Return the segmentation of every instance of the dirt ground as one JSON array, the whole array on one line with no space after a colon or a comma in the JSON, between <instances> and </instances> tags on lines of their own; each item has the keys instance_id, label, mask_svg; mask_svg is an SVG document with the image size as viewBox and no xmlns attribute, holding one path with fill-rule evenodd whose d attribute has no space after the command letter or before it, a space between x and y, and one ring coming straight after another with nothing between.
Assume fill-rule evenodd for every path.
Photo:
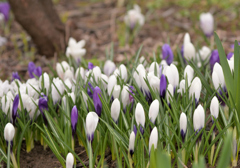
<instances>
[{"instance_id":1,"label":"dirt ground","mask_svg":"<svg viewBox=\"0 0 240 168\"><path fill-rule=\"evenodd\" d=\"M184 34L189 31L193 44L206 45L199 29L198 21L193 22L189 17L182 17L178 14L184 9L182 7L174 5L168 6L152 11L148 11L144 8L142 13L146 14L146 21L139 34L134 40L132 45L126 44L120 47L119 37L125 34L121 30L123 26L123 18L126 11L126 7L117 7L116 2L112 1L93 3L88 3L88 1L66 0L61 0L56 4L56 8L66 25L66 32L68 37L73 36L78 40L82 39L86 39L86 45L87 53L85 57L88 59L98 58L98 60L104 60L106 48L110 48L112 41L114 44L114 61L119 62L126 60L125 56L130 57L134 55L141 45L143 45L142 54L148 59L153 56L153 51L157 51L163 44L169 42L173 51L181 47ZM19 24L13 20L10 30L11 33L7 34L8 42L6 47L0 54L0 79L11 79L11 72L18 71L21 76L26 79L28 75L27 72L27 65L29 61L33 61L42 67L44 71L49 71L49 66L55 67L56 62L63 59L63 56L47 58L38 54L30 38L26 34ZM227 52L231 50L230 46L236 40L240 41L240 31L238 26L239 16L235 16L228 10L223 10L216 6L209 9L216 17L216 31L220 37L224 42L224 47ZM44 150L42 146L36 143L34 148L30 153L26 153L24 146L22 146L21 157L21 167L27 168L58 167L62 167L50 149ZM81 159L86 163L88 161L83 148L77 147L77 151ZM106 162L111 162L110 154L106 154ZM221 22L222 16L227 16L228 20ZM111 167L115 167L114 163L110 163ZM76 167L82 167L79 163Z\"/></svg>"}]
</instances>

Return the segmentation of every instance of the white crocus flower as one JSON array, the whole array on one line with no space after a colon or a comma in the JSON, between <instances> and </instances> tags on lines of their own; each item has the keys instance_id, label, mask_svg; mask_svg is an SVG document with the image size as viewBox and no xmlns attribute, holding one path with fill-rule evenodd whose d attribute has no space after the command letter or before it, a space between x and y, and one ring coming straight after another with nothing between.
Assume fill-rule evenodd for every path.
<instances>
[{"instance_id":1,"label":"white crocus flower","mask_svg":"<svg viewBox=\"0 0 240 168\"><path fill-rule=\"evenodd\" d=\"M141 10L139 6L135 4L133 9L129 10L125 16L124 19L125 24L131 29L133 29L136 25L137 24L141 25L139 26L143 26L143 25L145 21L144 17L141 13Z\"/></svg>"},{"instance_id":2,"label":"white crocus flower","mask_svg":"<svg viewBox=\"0 0 240 168\"><path fill-rule=\"evenodd\" d=\"M0 36L0 47L6 44L7 43L7 39L4 37ZM1 12L0 14L1 16ZM1 24L1 20L0 22Z\"/></svg>"},{"instance_id":3,"label":"white crocus flower","mask_svg":"<svg viewBox=\"0 0 240 168\"><path fill-rule=\"evenodd\" d=\"M155 73L155 69L156 71L156 76L159 77L159 72L160 72L158 63L157 62L153 62L150 66L149 68L149 72L153 72L154 75Z\"/></svg>"},{"instance_id":4,"label":"white crocus flower","mask_svg":"<svg viewBox=\"0 0 240 168\"><path fill-rule=\"evenodd\" d=\"M93 76L91 77L95 77L94 78L97 83L100 79L101 81L101 73L102 75L101 70L98 66L95 66L92 70Z\"/></svg>"},{"instance_id":5,"label":"white crocus flower","mask_svg":"<svg viewBox=\"0 0 240 168\"><path fill-rule=\"evenodd\" d=\"M136 136L133 130L130 135L129 142L129 150L131 157L133 155L134 151L135 135Z\"/></svg>"},{"instance_id":6,"label":"white crocus flower","mask_svg":"<svg viewBox=\"0 0 240 168\"><path fill-rule=\"evenodd\" d=\"M185 33L184 38L184 45L186 43L190 43L191 41L189 33Z\"/></svg>"},{"instance_id":7,"label":"white crocus flower","mask_svg":"<svg viewBox=\"0 0 240 168\"><path fill-rule=\"evenodd\" d=\"M195 98L196 104L197 103L198 103L200 96L202 88L202 84L200 79L197 77L195 77L192 82L189 90L189 99L190 97ZM195 94L195 97L194 96Z\"/></svg>"},{"instance_id":8,"label":"white crocus flower","mask_svg":"<svg viewBox=\"0 0 240 168\"><path fill-rule=\"evenodd\" d=\"M107 89L108 85L108 76L104 74L101 74L101 78L105 91Z\"/></svg>"},{"instance_id":9,"label":"white crocus flower","mask_svg":"<svg viewBox=\"0 0 240 168\"><path fill-rule=\"evenodd\" d=\"M99 118L97 114L98 113L93 112L89 112L86 117L86 131L87 137L89 142L92 142L93 140L94 133L96 129L98 124Z\"/></svg>"},{"instance_id":10,"label":"white crocus flower","mask_svg":"<svg viewBox=\"0 0 240 168\"><path fill-rule=\"evenodd\" d=\"M118 121L119 116L121 107L120 102L117 97L116 100L115 98L111 106L111 116L115 123L119 122Z\"/></svg>"},{"instance_id":11,"label":"white crocus flower","mask_svg":"<svg viewBox=\"0 0 240 168\"><path fill-rule=\"evenodd\" d=\"M39 87L39 81L37 79L33 78L32 79L28 79L26 83L27 91L28 95L33 98L34 98L34 100L38 99L40 90Z\"/></svg>"},{"instance_id":12,"label":"white crocus flower","mask_svg":"<svg viewBox=\"0 0 240 168\"><path fill-rule=\"evenodd\" d=\"M68 153L66 159L66 168L73 168L74 162L74 155L73 157L72 153Z\"/></svg>"},{"instance_id":13,"label":"white crocus flower","mask_svg":"<svg viewBox=\"0 0 240 168\"><path fill-rule=\"evenodd\" d=\"M119 85L115 85L112 92L112 95L114 99L119 98L121 90L121 86Z\"/></svg>"},{"instance_id":14,"label":"white crocus flower","mask_svg":"<svg viewBox=\"0 0 240 168\"><path fill-rule=\"evenodd\" d=\"M2 97L1 102L2 106L2 110L5 114L9 116L10 119L12 119L12 114L13 100L14 98L10 90L9 92L8 90L7 94Z\"/></svg>"},{"instance_id":15,"label":"white crocus flower","mask_svg":"<svg viewBox=\"0 0 240 168\"><path fill-rule=\"evenodd\" d=\"M210 108L211 115L214 116L215 119L217 119L219 114L219 102L216 96L214 96L211 101Z\"/></svg>"},{"instance_id":16,"label":"white crocus flower","mask_svg":"<svg viewBox=\"0 0 240 168\"><path fill-rule=\"evenodd\" d=\"M69 79L71 82L74 78L74 72L72 70L68 69L67 69L64 74L63 80L64 79L65 80Z\"/></svg>"},{"instance_id":17,"label":"white crocus flower","mask_svg":"<svg viewBox=\"0 0 240 168\"><path fill-rule=\"evenodd\" d=\"M159 102L156 98L156 100L154 100L151 104L149 108L149 117L150 121L154 124L159 112Z\"/></svg>"},{"instance_id":18,"label":"white crocus flower","mask_svg":"<svg viewBox=\"0 0 240 168\"><path fill-rule=\"evenodd\" d=\"M44 88L45 90L46 88L46 93L48 96L48 93L50 85L50 80L49 75L45 72L44 74L40 76L38 84L40 89Z\"/></svg>"},{"instance_id":19,"label":"white crocus flower","mask_svg":"<svg viewBox=\"0 0 240 168\"><path fill-rule=\"evenodd\" d=\"M135 119L138 126L141 125L143 128L145 124L145 115L144 110L141 104L139 103L137 103L135 111Z\"/></svg>"},{"instance_id":20,"label":"white crocus flower","mask_svg":"<svg viewBox=\"0 0 240 168\"><path fill-rule=\"evenodd\" d=\"M73 73L73 67L69 67L71 66L65 61L64 61L60 63L57 63L56 65L56 69L58 76L62 79L64 79L65 72L68 70L71 70Z\"/></svg>"},{"instance_id":21,"label":"white crocus flower","mask_svg":"<svg viewBox=\"0 0 240 168\"><path fill-rule=\"evenodd\" d=\"M159 77L155 76L153 72L152 72L148 73L148 74L147 78L150 86L153 90L153 91L157 91L159 94L160 90L160 81Z\"/></svg>"},{"instance_id":22,"label":"white crocus flower","mask_svg":"<svg viewBox=\"0 0 240 168\"><path fill-rule=\"evenodd\" d=\"M129 94L129 90L128 86L125 85L125 87L124 85L121 93L121 101L123 105L123 109L125 110L126 106L130 103Z\"/></svg>"},{"instance_id":23,"label":"white crocus flower","mask_svg":"<svg viewBox=\"0 0 240 168\"><path fill-rule=\"evenodd\" d=\"M109 76L115 71L116 67L115 63L110 60L107 60L104 65L103 71L105 74L105 75Z\"/></svg>"},{"instance_id":24,"label":"white crocus flower","mask_svg":"<svg viewBox=\"0 0 240 168\"><path fill-rule=\"evenodd\" d=\"M168 106L170 103L171 98L174 94L174 89L172 85L170 83L167 88L166 98L167 100Z\"/></svg>"},{"instance_id":25,"label":"white crocus flower","mask_svg":"<svg viewBox=\"0 0 240 168\"><path fill-rule=\"evenodd\" d=\"M210 13L202 13L200 16L200 26L205 35L209 37L210 36L213 34L214 28L214 19L212 14Z\"/></svg>"},{"instance_id":26,"label":"white crocus flower","mask_svg":"<svg viewBox=\"0 0 240 168\"><path fill-rule=\"evenodd\" d=\"M147 65L147 61L144 56L141 56L139 60L139 63L143 65L145 67Z\"/></svg>"},{"instance_id":27,"label":"white crocus flower","mask_svg":"<svg viewBox=\"0 0 240 168\"><path fill-rule=\"evenodd\" d=\"M190 42L186 43L184 43L184 58L188 60L195 59L196 52L195 49L194 45Z\"/></svg>"},{"instance_id":28,"label":"white crocus flower","mask_svg":"<svg viewBox=\"0 0 240 168\"><path fill-rule=\"evenodd\" d=\"M200 57L204 62L208 57L209 59L209 55L211 54L211 49L205 46L203 46L199 51Z\"/></svg>"},{"instance_id":29,"label":"white crocus flower","mask_svg":"<svg viewBox=\"0 0 240 168\"><path fill-rule=\"evenodd\" d=\"M5 140L9 143L12 141L13 141L14 136L15 134L15 130L14 126L10 123L7 123L4 129L4 136Z\"/></svg>"},{"instance_id":30,"label":"white crocus flower","mask_svg":"<svg viewBox=\"0 0 240 168\"><path fill-rule=\"evenodd\" d=\"M149 154L150 154L152 146L154 146L154 150L155 149L157 148L158 136L158 131L156 127L155 126L151 132L149 140Z\"/></svg>"},{"instance_id":31,"label":"white crocus flower","mask_svg":"<svg viewBox=\"0 0 240 168\"><path fill-rule=\"evenodd\" d=\"M6 80L5 81L0 83L0 97L3 97L11 88L10 84L9 86L9 82L10 81Z\"/></svg>"},{"instance_id":32,"label":"white crocus flower","mask_svg":"<svg viewBox=\"0 0 240 168\"><path fill-rule=\"evenodd\" d=\"M115 75L112 75L109 77L107 89L108 91L108 95L110 96L113 90L115 85L117 84L117 80Z\"/></svg>"},{"instance_id":33,"label":"white crocus flower","mask_svg":"<svg viewBox=\"0 0 240 168\"><path fill-rule=\"evenodd\" d=\"M86 54L86 49L82 47L86 46L85 45L85 40L82 40L78 42L73 38L71 36L69 39L68 46L66 50L66 56L68 57L72 56L75 60L76 62L80 62L82 57Z\"/></svg>"},{"instance_id":34,"label":"white crocus flower","mask_svg":"<svg viewBox=\"0 0 240 168\"><path fill-rule=\"evenodd\" d=\"M199 106L195 109L193 117L193 121L194 129L195 131L199 130L203 128L205 124L205 113L203 107L201 105L197 105Z\"/></svg>"},{"instance_id":35,"label":"white crocus flower","mask_svg":"<svg viewBox=\"0 0 240 168\"><path fill-rule=\"evenodd\" d=\"M77 80L79 74L80 74L82 79L85 80L85 69L83 67L79 67L79 69L78 67L75 73L75 80Z\"/></svg>"},{"instance_id":36,"label":"white crocus flower","mask_svg":"<svg viewBox=\"0 0 240 168\"><path fill-rule=\"evenodd\" d=\"M128 77L127 70L126 66L122 64L119 66L119 74L121 78L122 79L126 82Z\"/></svg>"},{"instance_id":37,"label":"white crocus flower","mask_svg":"<svg viewBox=\"0 0 240 168\"><path fill-rule=\"evenodd\" d=\"M213 68L212 79L214 86L215 89L218 89L219 88L219 84L221 88L224 88L225 86L225 82L222 68L220 64L219 63L215 63Z\"/></svg>"},{"instance_id":38,"label":"white crocus flower","mask_svg":"<svg viewBox=\"0 0 240 168\"><path fill-rule=\"evenodd\" d=\"M174 88L174 89L178 86L179 82L179 74L178 70L174 64L169 65L171 66L166 66L163 71L163 73L167 78L169 82Z\"/></svg>"},{"instance_id":39,"label":"white crocus flower","mask_svg":"<svg viewBox=\"0 0 240 168\"><path fill-rule=\"evenodd\" d=\"M182 96L184 92L185 94L185 80L181 80L179 86L179 88L177 92L181 94Z\"/></svg>"},{"instance_id":40,"label":"white crocus flower","mask_svg":"<svg viewBox=\"0 0 240 168\"><path fill-rule=\"evenodd\" d=\"M87 109L88 107L88 103L87 105L88 96L84 93L86 92L82 91L83 100L86 105Z\"/></svg>"},{"instance_id":41,"label":"white crocus flower","mask_svg":"<svg viewBox=\"0 0 240 168\"><path fill-rule=\"evenodd\" d=\"M63 93L65 88L63 83L59 78L55 78L54 77L53 82L51 86L52 90L51 95L52 95L53 103L57 103L57 100L58 102L61 98L61 96ZM60 93L61 95L59 95L59 91Z\"/></svg>"},{"instance_id":42,"label":"white crocus flower","mask_svg":"<svg viewBox=\"0 0 240 168\"><path fill-rule=\"evenodd\" d=\"M139 64L136 69L136 71L134 71L133 76L139 88L141 89L142 85L141 86L140 73L144 73L145 75L145 69L143 65L141 64Z\"/></svg>"},{"instance_id":43,"label":"white crocus flower","mask_svg":"<svg viewBox=\"0 0 240 168\"><path fill-rule=\"evenodd\" d=\"M183 140L183 142L186 134L187 126L187 119L186 114L182 112L180 116L180 121L179 119L180 127L180 132Z\"/></svg>"},{"instance_id":44,"label":"white crocus flower","mask_svg":"<svg viewBox=\"0 0 240 168\"><path fill-rule=\"evenodd\" d=\"M194 75L194 71L193 68L189 65L187 65L184 70L184 75L185 81L187 78L188 82L188 86L190 86L192 80Z\"/></svg>"}]
</instances>

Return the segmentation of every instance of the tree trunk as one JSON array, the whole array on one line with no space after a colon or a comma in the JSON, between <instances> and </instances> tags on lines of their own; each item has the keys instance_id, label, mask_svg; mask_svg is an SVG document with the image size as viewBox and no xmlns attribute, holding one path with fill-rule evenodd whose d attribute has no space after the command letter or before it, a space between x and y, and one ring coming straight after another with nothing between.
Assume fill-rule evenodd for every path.
<instances>
[{"instance_id":1,"label":"tree trunk","mask_svg":"<svg viewBox=\"0 0 240 168\"><path fill-rule=\"evenodd\" d=\"M37 48L39 53L46 56L50 57L54 55L54 53L64 52L66 47L65 36L65 27L55 10L53 5L52 0L8 0L16 19L27 32L31 37Z\"/></svg>"}]
</instances>

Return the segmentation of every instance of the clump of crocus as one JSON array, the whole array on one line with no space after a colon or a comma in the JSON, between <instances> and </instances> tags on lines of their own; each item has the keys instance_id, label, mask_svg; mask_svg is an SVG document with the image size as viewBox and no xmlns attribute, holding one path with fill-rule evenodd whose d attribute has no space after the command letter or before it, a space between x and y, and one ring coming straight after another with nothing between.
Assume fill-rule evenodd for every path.
<instances>
[{"instance_id":1,"label":"clump of crocus","mask_svg":"<svg viewBox=\"0 0 240 168\"><path fill-rule=\"evenodd\" d=\"M157 148L158 136L158 131L156 127L155 126L151 132L149 140L149 157L150 155L152 146L154 146L154 150L155 149Z\"/></svg>"},{"instance_id":2,"label":"clump of crocus","mask_svg":"<svg viewBox=\"0 0 240 168\"><path fill-rule=\"evenodd\" d=\"M89 112L87 115L86 120L86 132L88 140L88 141L92 143L94 136L95 129L96 129L98 124L99 118L97 114L98 113L93 112Z\"/></svg>"},{"instance_id":3,"label":"clump of crocus","mask_svg":"<svg viewBox=\"0 0 240 168\"><path fill-rule=\"evenodd\" d=\"M135 119L138 126L140 126L140 130L143 135L144 132L145 119L145 115L144 110L141 104L139 103L138 103L135 110Z\"/></svg>"},{"instance_id":4,"label":"clump of crocus","mask_svg":"<svg viewBox=\"0 0 240 168\"><path fill-rule=\"evenodd\" d=\"M200 26L204 34L208 37L211 37L209 36L213 35L214 29L214 19L212 14L210 13L202 13L200 16Z\"/></svg>"},{"instance_id":5,"label":"clump of crocus","mask_svg":"<svg viewBox=\"0 0 240 168\"><path fill-rule=\"evenodd\" d=\"M170 46L168 44L164 44L162 47L162 59L166 60L167 64L170 65L173 61L174 56Z\"/></svg>"},{"instance_id":6,"label":"clump of crocus","mask_svg":"<svg viewBox=\"0 0 240 168\"><path fill-rule=\"evenodd\" d=\"M77 42L74 38L70 37L68 42L68 46L66 50L66 56L68 57L72 56L77 63L81 63L80 62L82 58L86 53L86 49L82 47L86 46L85 45L85 40L82 40Z\"/></svg>"},{"instance_id":7,"label":"clump of crocus","mask_svg":"<svg viewBox=\"0 0 240 168\"><path fill-rule=\"evenodd\" d=\"M96 86L93 91L93 101L96 113L97 113L99 117L101 116L102 108L102 103L100 99L101 95L101 89L97 86Z\"/></svg>"},{"instance_id":8,"label":"clump of crocus","mask_svg":"<svg viewBox=\"0 0 240 168\"><path fill-rule=\"evenodd\" d=\"M33 75L35 75L39 77L42 75L42 70L40 66L36 67L36 66L33 62L29 62L28 66L28 70L30 78L35 78L35 76Z\"/></svg>"},{"instance_id":9,"label":"clump of crocus","mask_svg":"<svg viewBox=\"0 0 240 168\"><path fill-rule=\"evenodd\" d=\"M135 135L134 131L132 131L129 138L129 152L131 156L134 154L134 148L136 133Z\"/></svg>"},{"instance_id":10,"label":"clump of crocus","mask_svg":"<svg viewBox=\"0 0 240 168\"><path fill-rule=\"evenodd\" d=\"M125 16L124 19L125 24L132 30L138 23L139 26L143 26L143 25L145 21L144 17L141 13L141 10L139 6L135 4L133 9L129 10Z\"/></svg>"},{"instance_id":11,"label":"clump of crocus","mask_svg":"<svg viewBox=\"0 0 240 168\"><path fill-rule=\"evenodd\" d=\"M111 116L115 123L117 124L118 122L118 120L120 112L121 107L120 102L117 97L112 103L111 108Z\"/></svg>"},{"instance_id":12,"label":"clump of crocus","mask_svg":"<svg viewBox=\"0 0 240 168\"><path fill-rule=\"evenodd\" d=\"M68 153L66 159L66 168L73 168L74 162L74 155L73 157L72 153Z\"/></svg>"}]
</instances>

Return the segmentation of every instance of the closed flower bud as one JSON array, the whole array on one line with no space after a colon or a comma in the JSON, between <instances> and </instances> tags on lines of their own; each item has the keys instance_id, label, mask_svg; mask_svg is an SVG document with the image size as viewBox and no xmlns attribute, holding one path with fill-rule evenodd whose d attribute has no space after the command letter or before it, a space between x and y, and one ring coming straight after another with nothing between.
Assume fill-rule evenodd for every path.
<instances>
[{"instance_id":1,"label":"closed flower bud","mask_svg":"<svg viewBox=\"0 0 240 168\"><path fill-rule=\"evenodd\" d=\"M113 90L115 85L117 84L117 80L115 75L112 75L109 77L107 89L108 91L108 95L110 96Z\"/></svg>"},{"instance_id":2,"label":"closed flower bud","mask_svg":"<svg viewBox=\"0 0 240 168\"><path fill-rule=\"evenodd\" d=\"M68 69L67 69L64 74L63 80L67 80L67 79L71 81L73 80L74 76L74 74L72 70Z\"/></svg>"},{"instance_id":3,"label":"closed flower bud","mask_svg":"<svg viewBox=\"0 0 240 168\"><path fill-rule=\"evenodd\" d=\"M74 162L74 155L73 157L72 153L68 153L66 159L66 168L73 168Z\"/></svg>"},{"instance_id":4,"label":"closed flower bud","mask_svg":"<svg viewBox=\"0 0 240 168\"><path fill-rule=\"evenodd\" d=\"M121 107L120 102L117 97L116 100L115 98L111 106L111 116L115 123L118 123L118 120L119 116Z\"/></svg>"},{"instance_id":5,"label":"closed flower bud","mask_svg":"<svg viewBox=\"0 0 240 168\"><path fill-rule=\"evenodd\" d=\"M18 72L13 72L12 75L12 81L16 79L20 81L21 80L19 74L18 76Z\"/></svg>"},{"instance_id":6,"label":"closed flower bud","mask_svg":"<svg viewBox=\"0 0 240 168\"><path fill-rule=\"evenodd\" d=\"M72 108L71 115L71 124L72 132L72 136L73 138L76 132L76 128L78 120L78 111L76 105Z\"/></svg>"},{"instance_id":7,"label":"closed flower bud","mask_svg":"<svg viewBox=\"0 0 240 168\"><path fill-rule=\"evenodd\" d=\"M184 53L184 58L188 60L195 59L196 55L195 57L196 53L195 48L193 44L190 42L186 43L184 43L184 49L183 47Z\"/></svg>"},{"instance_id":8,"label":"closed flower bud","mask_svg":"<svg viewBox=\"0 0 240 168\"><path fill-rule=\"evenodd\" d=\"M215 89L218 89L220 85L221 88L223 88L225 87L225 83L223 71L221 65L218 64L220 63L216 63L213 68L212 79Z\"/></svg>"},{"instance_id":9,"label":"closed flower bud","mask_svg":"<svg viewBox=\"0 0 240 168\"><path fill-rule=\"evenodd\" d=\"M193 80L189 90L189 97L195 98L195 103L198 104L201 92L202 86L202 84L199 78L197 77L196 76ZM196 97L193 97L194 96Z\"/></svg>"},{"instance_id":10,"label":"closed flower bud","mask_svg":"<svg viewBox=\"0 0 240 168\"><path fill-rule=\"evenodd\" d=\"M143 135L143 130L145 123L145 115L144 110L141 104L139 103L138 102L135 110L135 119L138 126L140 126L140 130Z\"/></svg>"},{"instance_id":11,"label":"closed flower bud","mask_svg":"<svg viewBox=\"0 0 240 168\"><path fill-rule=\"evenodd\" d=\"M205 113L203 107L200 105L198 105L198 106L195 110L194 112L193 119L194 130L197 131L198 131L204 127L205 123Z\"/></svg>"},{"instance_id":12,"label":"closed flower bud","mask_svg":"<svg viewBox=\"0 0 240 168\"><path fill-rule=\"evenodd\" d=\"M194 75L194 71L192 67L189 65L188 64L184 70L184 78L188 80L188 86L190 86L192 80Z\"/></svg>"},{"instance_id":13,"label":"closed flower bud","mask_svg":"<svg viewBox=\"0 0 240 168\"><path fill-rule=\"evenodd\" d=\"M153 62L150 66L149 68L149 72L151 72L158 77L159 77L159 72L160 72L158 63L157 62ZM155 73L156 70L156 75Z\"/></svg>"},{"instance_id":14,"label":"closed flower bud","mask_svg":"<svg viewBox=\"0 0 240 168\"><path fill-rule=\"evenodd\" d=\"M97 83L101 78L101 69L97 66L92 69L93 75L94 78Z\"/></svg>"},{"instance_id":15,"label":"closed flower bud","mask_svg":"<svg viewBox=\"0 0 240 168\"><path fill-rule=\"evenodd\" d=\"M2 106L2 110L5 114L9 116L10 119L12 119L12 115L13 101L14 98L11 92L9 90L6 95L3 96L1 100Z\"/></svg>"},{"instance_id":16,"label":"closed flower bud","mask_svg":"<svg viewBox=\"0 0 240 168\"><path fill-rule=\"evenodd\" d=\"M121 79L122 79L126 82L128 77L127 70L125 65L122 64L119 66L119 70Z\"/></svg>"},{"instance_id":17,"label":"closed flower bud","mask_svg":"<svg viewBox=\"0 0 240 168\"><path fill-rule=\"evenodd\" d=\"M167 87L167 82L166 78L164 74L162 74L160 80L160 96L161 98L165 98L166 91Z\"/></svg>"},{"instance_id":18,"label":"closed flower bud","mask_svg":"<svg viewBox=\"0 0 240 168\"><path fill-rule=\"evenodd\" d=\"M89 142L92 142L94 137L94 133L97 127L99 119L98 115L94 112L89 112L86 117L86 131L87 137Z\"/></svg>"},{"instance_id":19,"label":"closed flower bud","mask_svg":"<svg viewBox=\"0 0 240 168\"><path fill-rule=\"evenodd\" d=\"M15 134L15 130L14 126L10 123L7 123L4 129L4 136L5 140L9 143L12 141L13 141L14 136Z\"/></svg>"},{"instance_id":20,"label":"closed flower bud","mask_svg":"<svg viewBox=\"0 0 240 168\"><path fill-rule=\"evenodd\" d=\"M185 94L185 80L181 80L179 86L179 88L177 92L181 94L182 96L184 92Z\"/></svg>"},{"instance_id":21,"label":"closed flower bud","mask_svg":"<svg viewBox=\"0 0 240 168\"><path fill-rule=\"evenodd\" d=\"M87 102L88 98L84 91L82 91L83 100L86 105L87 109L88 107L88 106Z\"/></svg>"},{"instance_id":22,"label":"closed flower bud","mask_svg":"<svg viewBox=\"0 0 240 168\"><path fill-rule=\"evenodd\" d=\"M216 119L218 118L219 112L219 102L216 96L214 96L211 101L210 108L211 115Z\"/></svg>"},{"instance_id":23,"label":"closed flower bud","mask_svg":"<svg viewBox=\"0 0 240 168\"><path fill-rule=\"evenodd\" d=\"M116 68L116 67L115 63L110 60L107 60L104 65L103 71L105 74L105 75L109 76L113 73Z\"/></svg>"},{"instance_id":24,"label":"closed flower bud","mask_svg":"<svg viewBox=\"0 0 240 168\"><path fill-rule=\"evenodd\" d=\"M159 111L159 102L156 98L156 100L154 100L151 104L149 108L149 118L152 123L155 124L155 121L158 115Z\"/></svg>"},{"instance_id":25,"label":"closed flower bud","mask_svg":"<svg viewBox=\"0 0 240 168\"><path fill-rule=\"evenodd\" d=\"M99 97L101 97L101 89L97 86L96 86L93 91L93 101L96 113L97 113L99 117L101 116L102 108L102 103Z\"/></svg>"},{"instance_id":26,"label":"closed flower bud","mask_svg":"<svg viewBox=\"0 0 240 168\"><path fill-rule=\"evenodd\" d=\"M134 153L134 149L135 137L136 136L133 130L130 135L129 142L129 150L131 157Z\"/></svg>"},{"instance_id":27,"label":"closed flower bud","mask_svg":"<svg viewBox=\"0 0 240 168\"><path fill-rule=\"evenodd\" d=\"M82 67L80 67L76 70L75 75L75 80L77 80L79 75L80 75L83 80L85 80L85 69Z\"/></svg>"},{"instance_id":28,"label":"closed flower bud","mask_svg":"<svg viewBox=\"0 0 240 168\"><path fill-rule=\"evenodd\" d=\"M185 138L187 127L187 119L186 114L182 112L180 116L180 122L179 120L180 124L180 131L182 138L183 143Z\"/></svg>"},{"instance_id":29,"label":"closed flower bud","mask_svg":"<svg viewBox=\"0 0 240 168\"><path fill-rule=\"evenodd\" d=\"M150 154L152 146L154 146L154 150L155 149L157 148L158 136L158 131L156 127L155 126L151 132L149 140L149 154Z\"/></svg>"},{"instance_id":30,"label":"closed flower bud","mask_svg":"<svg viewBox=\"0 0 240 168\"><path fill-rule=\"evenodd\" d=\"M148 73L147 79L148 77L149 84L153 91L155 91L159 93L160 92L159 88L160 90L160 81L159 77L156 76L152 73L154 72L149 72L151 73Z\"/></svg>"},{"instance_id":31,"label":"closed flower bud","mask_svg":"<svg viewBox=\"0 0 240 168\"><path fill-rule=\"evenodd\" d=\"M204 34L208 37L209 37L213 34L214 28L214 19L212 14L210 13L202 13L200 16L200 26Z\"/></svg>"},{"instance_id":32,"label":"closed flower bud","mask_svg":"<svg viewBox=\"0 0 240 168\"><path fill-rule=\"evenodd\" d=\"M105 91L107 89L108 83L108 76L104 75L106 74L101 74L101 78Z\"/></svg>"},{"instance_id":33,"label":"closed flower bud","mask_svg":"<svg viewBox=\"0 0 240 168\"><path fill-rule=\"evenodd\" d=\"M123 88L121 94L121 101L123 105L123 109L125 110L127 105L130 104L129 94L129 90L128 86L123 86Z\"/></svg>"},{"instance_id":34,"label":"closed flower bud","mask_svg":"<svg viewBox=\"0 0 240 168\"><path fill-rule=\"evenodd\" d=\"M51 84L52 89L51 93L53 101L54 104L58 102L60 99L61 101L61 95L63 94L65 86L64 88L64 86L63 82L58 78L54 78L53 81L52 86Z\"/></svg>"},{"instance_id":35,"label":"closed flower bud","mask_svg":"<svg viewBox=\"0 0 240 168\"><path fill-rule=\"evenodd\" d=\"M179 74L178 70L174 64L169 65L171 66L166 66L164 69L163 73L167 78L169 82L174 88L174 89L178 86L179 82Z\"/></svg>"},{"instance_id":36,"label":"closed flower bud","mask_svg":"<svg viewBox=\"0 0 240 168\"><path fill-rule=\"evenodd\" d=\"M66 61L62 61L64 62L58 63L56 65L56 70L59 77L64 80L64 77L65 73L68 69L72 71L73 71L72 67L70 67L70 66Z\"/></svg>"},{"instance_id":37,"label":"closed flower bud","mask_svg":"<svg viewBox=\"0 0 240 168\"><path fill-rule=\"evenodd\" d=\"M46 93L48 96L48 93L50 85L50 80L49 75L45 72L44 74L40 76L39 81L39 88L42 89L42 88L46 89Z\"/></svg>"},{"instance_id":38,"label":"closed flower bud","mask_svg":"<svg viewBox=\"0 0 240 168\"><path fill-rule=\"evenodd\" d=\"M162 59L166 60L167 64L170 65L173 61L174 56L170 46L168 44L164 44L162 47Z\"/></svg>"},{"instance_id":39,"label":"closed flower bud","mask_svg":"<svg viewBox=\"0 0 240 168\"><path fill-rule=\"evenodd\" d=\"M13 125L15 125L17 115L17 111L19 104L19 95L17 94L14 99L13 103L12 112L12 117Z\"/></svg>"},{"instance_id":40,"label":"closed flower bud","mask_svg":"<svg viewBox=\"0 0 240 168\"><path fill-rule=\"evenodd\" d=\"M114 99L116 98L120 98L119 97L121 90L121 86L119 85L115 85L113 89L112 94Z\"/></svg>"},{"instance_id":41,"label":"closed flower bud","mask_svg":"<svg viewBox=\"0 0 240 168\"><path fill-rule=\"evenodd\" d=\"M209 48L205 46L203 46L199 51L200 57L203 61L208 60L206 59L210 56L211 52L210 48Z\"/></svg>"}]
</instances>

